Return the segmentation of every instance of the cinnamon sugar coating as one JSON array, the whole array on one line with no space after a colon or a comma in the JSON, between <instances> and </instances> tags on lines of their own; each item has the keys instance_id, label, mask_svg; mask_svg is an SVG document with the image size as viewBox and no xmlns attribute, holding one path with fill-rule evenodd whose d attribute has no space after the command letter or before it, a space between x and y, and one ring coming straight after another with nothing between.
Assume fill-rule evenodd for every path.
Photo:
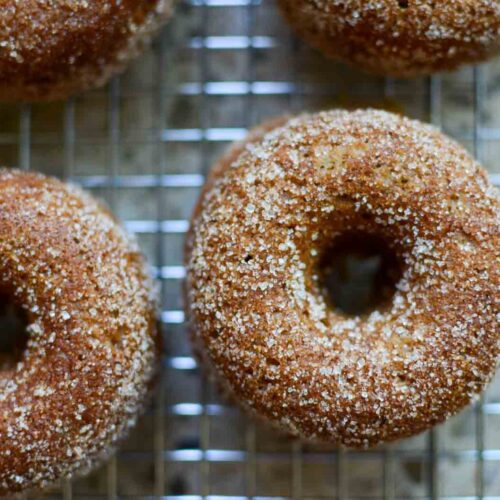
<instances>
[{"instance_id":1,"label":"cinnamon sugar coating","mask_svg":"<svg viewBox=\"0 0 500 500\"><path fill-rule=\"evenodd\" d=\"M500 2L496 0L386 0L278 0L278 4L286 17L299 34L312 45L328 55L373 73L397 76L409 76L453 69L462 64L482 61L500 51Z\"/></svg>"},{"instance_id":2,"label":"cinnamon sugar coating","mask_svg":"<svg viewBox=\"0 0 500 500\"><path fill-rule=\"evenodd\" d=\"M47 100L60 99L93 87L101 86L116 73L124 69L129 60L137 55L171 14L173 0L17 0L0 0L0 100Z\"/></svg>"},{"instance_id":3,"label":"cinnamon sugar coating","mask_svg":"<svg viewBox=\"0 0 500 500\"><path fill-rule=\"evenodd\" d=\"M0 173L0 290L24 309L28 319L29 340L21 360L16 364L0 364L0 496L47 486L62 478L85 472L108 454L113 446L135 422L144 405L156 368L158 337L155 321L156 312L151 282L143 259L134 240L127 236L108 212L92 198L78 189L38 174L2 169Z\"/></svg>"},{"instance_id":4,"label":"cinnamon sugar coating","mask_svg":"<svg viewBox=\"0 0 500 500\"><path fill-rule=\"evenodd\" d=\"M430 126L381 111L334 111L302 116L255 130L247 142L236 145L214 168L195 210L187 243L187 312L190 317L194 346L203 361L243 407L292 435L355 447L367 447L420 433L460 410L479 394L494 374L499 348L500 223L498 194L488 180L484 169L459 145ZM329 306L321 287L318 264L336 239L352 231L384 238L402 262L402 274L389 307L361 316L347 317Z\"/></svg>"}]
</instances>

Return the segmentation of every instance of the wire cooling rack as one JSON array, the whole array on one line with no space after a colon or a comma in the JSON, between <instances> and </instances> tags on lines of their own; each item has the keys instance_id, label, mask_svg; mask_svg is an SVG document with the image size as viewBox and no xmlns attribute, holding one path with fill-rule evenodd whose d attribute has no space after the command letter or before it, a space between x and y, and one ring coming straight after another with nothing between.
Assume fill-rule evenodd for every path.
<instances>
[{"instance_id":1,"label":"wire cooling rack","mask_svg":"<svg viewBox=\"0 0 500 500\"><path fill-rule=\"evenodd\" d=\"M138 238L161 284L163 333L165 338L164 373L153 405L111 461L85 479L63 481L61 487L46 494L44 498L105 499L117 498L186 500L275 499L394 499L427 498L500 500L500 382L494 382L484 398L445 425L416 438L366 452L343 451L291 441L247 419L225 401L200 374L187 344L181 298L183 238L195 197L212 162L231 141L242 138L249 127L270 116L308 109L373 106L399 111L436 124L465 145L487 165L497 185L500 180L500 104L500 63L491 63L481 68L467 68L453 74L410 80L373 78L328 61L293 38L270 0L186 0L179 5L176 16L150 51L105 89L83 95L68 102L29 106L0 105L0 163L49 173L76 182L104 198Z\"/></svg>"}]
</instances>

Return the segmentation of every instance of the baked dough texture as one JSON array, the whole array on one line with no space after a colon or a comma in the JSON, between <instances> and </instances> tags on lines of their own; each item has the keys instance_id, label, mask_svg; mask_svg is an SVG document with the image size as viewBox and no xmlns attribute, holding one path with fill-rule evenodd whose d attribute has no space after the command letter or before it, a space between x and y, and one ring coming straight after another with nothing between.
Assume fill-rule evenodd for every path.
<instances>
[{"instance_id":1,"label":"baked dough texture","mask_svg":"<svg viewBox=\"0 0 500 500\"><path fill-rule=\"evenodd\" d=\"M455 414L479 394L495 372L499 342L499 257L500 245L499 198L484 169L458 144L431 126L382 111L362 110L353 112L335 111L304 115L266 125L252 132L245 142L235 145L213 169L194 213L186 249L187 279L187 309L196 353L225 390L247 410L292 435L354 447L368 447L419 433ZM322 288L321 263L333 243L348 234L381 238L401 262L401 274L389 304L359 316L347 316L330 305Z\"/></svg>"},{"instance_id":2,"label":"baked dough texture","mask_svg":"<svg viewBox=\"0 0 500 500\"><path fill-rule=\"evenodd\" d=\"M106 209L78 188L38 174L0 169L0 292L2 299L8 298L24 310L29 327L27 345L18 363L0 363L0 496L46 487L62 478L84 473L106 457L119 439L125 435L143 409L155 375L159 350L159 336L156 325L156 304L151 280L144 260L135 241L124 232Z\"/></svg>"},{"instance_id":3,"label":"baked dough texture","mask_svg":"<svg viewBox=\"0 0 500 500\"><path fill-rule=\"evenodd\" d=\"M30 101L62 99L91 88L102 86L115 74L123 70L129 61L140 53L158 30L171 15L174 0L0 0L0 101Z\"/></svg>"},{"instance_id":4,"label":"baked dough texture","mask_svg":"<svg viewBox=\"0 0 500 500\"><path fill-rule=\"evenodd\" d=\"M278 5L297 33L313 46L327 55L376 74L404 77L455 69L465 63L477 63L495 55L500 50L500 2L495 0L323 0L278 0Z\"/></svg>"}]
</instances>

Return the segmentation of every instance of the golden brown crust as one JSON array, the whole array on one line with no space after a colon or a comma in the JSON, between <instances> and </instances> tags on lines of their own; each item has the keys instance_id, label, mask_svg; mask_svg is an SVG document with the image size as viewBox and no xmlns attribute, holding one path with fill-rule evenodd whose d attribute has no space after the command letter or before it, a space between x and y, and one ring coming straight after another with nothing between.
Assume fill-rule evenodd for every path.
<instances>
[{"instance_id":1,"label":"golden brown crust","mask_svg":"<svg viewBox=\"0 0 500 500\"><path fill-rule=\"evenodd\" d=\"M135 56L171 13L173 0L108 0L104 1L52 0L47 1L29 0L18 2L11 0L0 0L0 100L42 100L63 98L86 89L104 84L113 74L121 70L130 59Z\"/></svg>"},{"instance_id":2,"label":"golden brown crust","mask_svg":"<svg viewBox=\"0 0 500 500\"><path fill-rule=\"evenodd\" d=\"M263 135L258 131L246 148L239 144L217 166L195 212L187 245L187 313L191 321L196 349L242 405L286 431L306 438L324 440L354 447L370 446L419 433L455 413L479 393L494 373L498 352L498 306L500 229L498 193L489 184L484 170L458 145L430 126L379 111L332 112L300 116ZM373 311L368 317L347 318L327 306L316 275L320 257L336 238L352 229L385 237L404 262L404 272L388 311Z\"/></svg>"},{"instance_id":3,"label":"golden brown crust","mask_svg":"<svg viewBox=\"0 0 500 500\"><path fill-rule=\"evenodd\" d=\"M142 408L155 371L158 337L155 322L156 314L151 284L144 261L135 242L126 235L102 206L78 189L41 175L0 169L0 287L9 293L28 315L29 342L21 361L13 368L0 370L0 496L48 485L63 477L87 470L102 458L135 421Z\"/></svg>"},{"instance_id":4,"label":"golden brown crust","mask_svg":"<svg viewBox=\"0 0 500 500\"><path fill-rule=\"evenodd\" d=\"M399 76L409 76L454 69L461 64L479 62L500 51L500 3L496 0L441 0L437 2L428 0L351 0L347 1L329 0L277 0L285 16L300 35L312 45L328 55L376 74Z\"/></svg>"}]
</instances>

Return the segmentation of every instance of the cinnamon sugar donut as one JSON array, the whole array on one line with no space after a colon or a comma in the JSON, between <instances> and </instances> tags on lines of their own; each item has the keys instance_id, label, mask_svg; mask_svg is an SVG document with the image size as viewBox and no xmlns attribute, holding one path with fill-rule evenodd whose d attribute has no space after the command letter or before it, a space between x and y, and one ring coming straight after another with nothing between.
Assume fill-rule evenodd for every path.
<instances>
[{"instance_id":1,"label":"cinnamon sugar donut","mask_svg":"<svg viewBox=\"0 0 500 500\"><path fill-rule=\"evenodd\" d=\"M124 69L129 60L137 55L171 14L173 0L49 0L45 1L33 0L0 0L0 100L47 100L60 99L87 89L103 85L116 73Z\"/></svg>"},{"instance_id":2,"label":"cinnamon sugar donut","mask_svg":"<svg viewBox=\"0 0 500 500\"><path fill-rule=\"evenodd\" d=\"M145 263L135 242L129 238L105 209L89 196L78 189L38 174L2 169L0 173L0 294L3 300L7 297L21 307L27 316L29 340L20 360L15 364L0 364L0 496L43 487L58 480L87 470L103 458L134 423L142 408L155 371L158 339L155 323L155 307Z\"/></svg>"},{"instance_id":3,"label":"cinnamon sugar donut","mask_svg":"<svg viewBox=\"0 0 500 500\"><path fill-rule=\"evenodd\" d=\"M373 73L400 76L408 76L454 69L462 64L483 61L500 50L500 2L496 0L441 0L437 2L426 0L380 0L376 2L365 0L278 0L278 4L288 20L300 35L313 46L330 56L359 67Z\"/></svg>"},{"instance_id":4,"label":"cinnamon sugar donut","mask_svg":"<svg viewBox=\"0 0 500 500\"><path fill-rule=\"evenodd\" d=\"M245 143L237 144L215 167L196 207L187 243L187 312L190 317L195 349L228 391L247 409L293 435L355 447L366 447L416 434L442 421L469 403L493 376L497 359L500 331L498 327L500 226L498 193L488 182L485 172L462 147L429 125L380 111L336 111L305 115L256 130ZM322 262L331 248L346 235L383 240L402 265L390 302L364 315L346 316L329 303L322 288Z\"/></svg>"}]
</instances>

